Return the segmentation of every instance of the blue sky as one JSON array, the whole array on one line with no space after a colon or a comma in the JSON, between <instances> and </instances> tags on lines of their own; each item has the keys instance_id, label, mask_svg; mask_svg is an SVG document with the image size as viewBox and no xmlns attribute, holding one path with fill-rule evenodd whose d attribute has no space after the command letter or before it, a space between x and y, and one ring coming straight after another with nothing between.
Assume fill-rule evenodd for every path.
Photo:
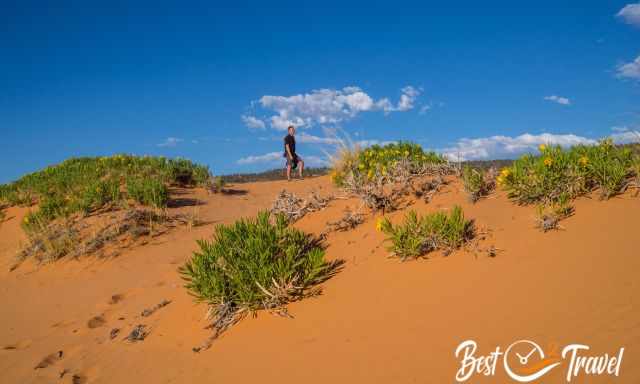
<instances>
[{"instance_id":1,"label":"blue sky","mask_svg":"<svg viewBox=\"0 0 640 384\"><path fill-rule=\"evenodd\" d=\"M640 3L621 1L449 2L290 2L106 2L79 1L41 2L3 2L0 17L0 183L73 156L127 153L186 157L209 165L215 174L252 171L282 166L282 127L290 121L299 124L298 151L311 165L321 165L335 148L335 135L366 143L410 139L454 157L473 158L512 157L545 142L569 145L612 135L619 141L632 140L640 124Z\"/></svg>"}]
</instances>

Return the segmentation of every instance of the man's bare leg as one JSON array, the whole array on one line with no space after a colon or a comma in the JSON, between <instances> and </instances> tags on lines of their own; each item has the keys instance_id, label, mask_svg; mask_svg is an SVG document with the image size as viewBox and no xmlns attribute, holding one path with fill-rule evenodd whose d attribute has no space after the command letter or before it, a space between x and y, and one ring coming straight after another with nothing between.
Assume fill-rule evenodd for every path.
<instances>
[{"instance_id":1,"label":"man's bare leg","mask_svg":"<svg viewBox=\"0 0 640 384\"><path fill-rule=\"evenodd\" d=\"M291 177L291 164L287 164L286 172L287 180L290 181Z\"/></svg>"},{"instance_id":2,"label":"man's bare leg","mask_svg":"<svg viewBox=\"0 0 640 384\"><path fill-rule=\"evenodd\" d=\"M299 176L302 180L303 177L304 163L301 159L299 162Z\"/></svg>"}]
</instances>

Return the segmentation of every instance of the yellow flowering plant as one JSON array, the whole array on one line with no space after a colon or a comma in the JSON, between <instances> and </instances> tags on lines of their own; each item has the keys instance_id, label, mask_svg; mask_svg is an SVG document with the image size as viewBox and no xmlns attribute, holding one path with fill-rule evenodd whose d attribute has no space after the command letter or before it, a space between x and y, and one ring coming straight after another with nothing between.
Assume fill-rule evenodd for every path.
<instances>
[{"instance_id":1,"label":"yellow flowering plant","mask_svg":"<svg viewBox=\"0 0 640 384\"><path fill-rule=\"evenodd\" d=\"M631 176L635 173L631 170L632 154L628 148L617 147L612 144L611 140L604 140L597 145L581 145L566 149L556 146L547 146L543 144L539 146L541 156L525 155L514 161L513 165L503 170L496 180L508 193L511 198L522 204L540 203L547 204L557 203L561 195L571 199L597 189L604 199L622 191Z\"/></svg>"}]
</instances>

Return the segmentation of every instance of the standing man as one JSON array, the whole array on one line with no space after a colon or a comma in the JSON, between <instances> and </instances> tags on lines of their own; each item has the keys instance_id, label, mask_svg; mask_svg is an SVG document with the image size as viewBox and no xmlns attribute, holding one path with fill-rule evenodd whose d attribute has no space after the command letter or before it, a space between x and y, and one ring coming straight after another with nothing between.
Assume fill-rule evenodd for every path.
<instances>
[{"instance_id":1,"label":"standing man","mask_svg":"<svg viewBox=\"0 0 640 384\"><path fill-rule=\"evenodd\" d=\"M287 168L286 173L288 181L292 180L291 179L291 170L298 168L298 163L300 164L299 173L299 177L302 178L303 177L304 163L302 159L296 154L295 131L295 126L288 126L288 135L284 139L284 143L285 151L284 155L287 159Z\"/></svg>"}]
</instances>

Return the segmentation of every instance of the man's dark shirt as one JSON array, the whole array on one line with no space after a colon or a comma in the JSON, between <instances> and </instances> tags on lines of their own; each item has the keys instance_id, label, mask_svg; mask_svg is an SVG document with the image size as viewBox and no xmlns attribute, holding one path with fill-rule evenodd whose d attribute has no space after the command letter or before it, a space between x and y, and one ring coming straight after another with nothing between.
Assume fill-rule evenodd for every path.
<instances>
[{"instance_id":1,"label":"man's dark shirt","mask_svg":"<svg viewBox=\"0 0 640 384\"><path fill-rule=\"evenodd\" d=\"M295 151L295 147L296 145L294 136L293 136L289 134L284 138L285 149L284 156L287 158L288 154L286 150L286 146L289 145L289 149L291 153L291 155L295 158L296 153Z\"/></svg>"}]
</instances>

